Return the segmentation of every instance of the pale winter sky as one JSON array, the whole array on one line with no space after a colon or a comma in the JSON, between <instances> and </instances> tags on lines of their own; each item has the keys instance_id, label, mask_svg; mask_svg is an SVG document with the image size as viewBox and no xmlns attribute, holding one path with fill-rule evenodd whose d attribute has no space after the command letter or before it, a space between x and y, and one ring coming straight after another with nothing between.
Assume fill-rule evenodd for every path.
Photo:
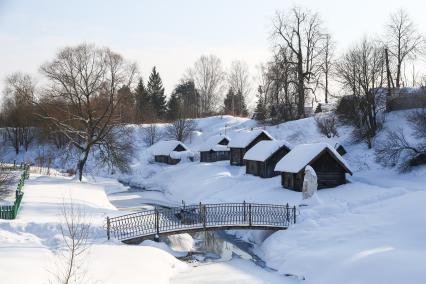
<instances>
[{"instance_id":1,"label":"pale winter sky","mask_svg":"<svg viewBox=\"0 0 426 284\"><path fill-rule=\"evenodd\" d=\"M405 9L420 29L426 34L426 1L422 0L307 0L301 1L257 0L221 0L139 1L75 0L71 1L47 0L0 0L0 88L4 87L4 77L11 72L22 71L37 75L39 65L53 57L58 48L83 42L94 43L100 46L107 46L132 60L137 61L145 81L153 66L156 65L162 77L168 95L179 80L186 69L202 54L215 54L221 58L226 68L232 60L239 59L246 61L251 69L252 75L256 74L256 65L267 60L270 54L270 45L269 38L272 17L275 11L289 8L295 5L306 7L320 13L325 25L337 42L338 52L360 40L365 35L375 36L382 33L390 14L400 8Z\"/></svg>"}]
</instances>

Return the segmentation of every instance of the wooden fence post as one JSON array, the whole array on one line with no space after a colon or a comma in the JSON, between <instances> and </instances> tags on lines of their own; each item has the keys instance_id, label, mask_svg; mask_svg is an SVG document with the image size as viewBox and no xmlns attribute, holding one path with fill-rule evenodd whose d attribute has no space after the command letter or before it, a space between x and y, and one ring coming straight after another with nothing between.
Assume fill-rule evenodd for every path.
<instances>
[{"instance_id":1,"label":"wooden fence post","mask_svg":"<svg viewBox=\"0 0 426 284\"><path fill-rule=\"evenodd\" d=\"M111 218L107 217L107 239L110 240L110 219Z\"/></svg>"},{"instance_id":2,"label":"wooden fence post","mask_svg":"<svg viewBox=\"0 0 426 284\"><path fill-rule=\"evenodd\" d=\"M251 211L252 207L252 205L250 202L248 206L249 216L249 226L252 226L252 209Z\"/></svg>"}]
</instances>

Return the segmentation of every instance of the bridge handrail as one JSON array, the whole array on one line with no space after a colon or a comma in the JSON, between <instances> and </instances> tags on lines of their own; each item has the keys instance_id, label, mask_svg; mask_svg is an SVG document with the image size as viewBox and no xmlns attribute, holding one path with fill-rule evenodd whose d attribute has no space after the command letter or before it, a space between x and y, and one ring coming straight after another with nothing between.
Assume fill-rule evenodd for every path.
<instances>
[{"instance_id":1,"label":"bridge handrail","mask_svg":"<svg viewBox=\"0 0 426 284\"><path fill-rule=\"evenodd\" d=\"M136 212L115 217L107 217L106 223L108 240L112 237L121 240L130 239L138 237L157 235L158 236L162 233L195 229L201 229L231 226L264 227L272 226L286 228L291 224L296 222L296 206L290 207L289 205L248 203L244 202L240 203L223 203L190 205L186 205L170 208L163 208Z\"/></svg>"}]
</instances>

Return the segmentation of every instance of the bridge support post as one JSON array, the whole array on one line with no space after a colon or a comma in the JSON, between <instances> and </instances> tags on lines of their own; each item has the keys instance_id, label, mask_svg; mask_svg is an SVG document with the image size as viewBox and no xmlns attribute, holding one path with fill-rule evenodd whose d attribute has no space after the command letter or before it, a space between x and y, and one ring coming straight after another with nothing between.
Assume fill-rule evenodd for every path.
<instances>
[{"instance_id":1,"label":"bridge support post","mask_svg":"<svg viewBox=\"0 0 426 284\"><path fill-rule=\"evenodd\" d=\"M247 202L243 201L243 220L245 224L247 218L246 217L246 203Z\"/></svg>"},{"instance_id":2,"label":"bridge support post","mask_svg":"<svg viewBox=\"0 0 426 284\"><path fill-rule=\"evenodd\" d=\"M111 218L107 217L107 239L110 240L110 219Z\"/></svg>"},{"instance_id":3,"label":"bridge support post","mask_svg":"<svg viewBox=\"0 0 426 284\"><path fill-rule=\"evenodd\" d=\"M295 225L296 223L296 206L294 206L293 209L293 219L294 217L293 222Z\"/></svg>"},{"instance_id":4,"label":"bridge support post","mask_svg":"<svg viewBox=\"0 0 426 284\"><path fill-rule=\"evenodd\" d=\"M249 225L251 228L252 224L252 205L250 202L248 206L249 218Z\"/></svg>"},{"instance_id":5,"label":"bridge support post","mask_svg":"<svg viewBox=\"0 0 426 284\"><path fill-rule=\"evenodd\" d=\"M206 205L203 205L203 225L204 229L206 229L207 215L206 217L207 209Z\"/></svg>"},{"instance_id":6,"label":"bridge support post","mask_svg":"<svg viewBox=\"0 0 426 284\"><path fill-rule=\"evenodd\" d=\"M203 207L201 202L199 202L199 223L202 223L203 221Z\"/></svg>"},{"instance_id":7,"label":"bridge support post","mask_svg":"<svg viewBox=\"0 0 426 284\"><path fill-rule=\"evenodd\" d=\"M160 232L159 227L159 213L158 209L155 209L155 222L156 230L156 234L154 238L154 239L157 243L159 240L159 236Z\"/></svg>"},{"instance_id":8,"label":"bridge support post","mask_svg":"<svg viewBox=\"0 0 426 284\"><path fill-rule=\"evenodd\" d=\"M286 217L287 227L290 223L290 214L289 205L287 202L286 207Z\"/></svg>"}]
</instances>

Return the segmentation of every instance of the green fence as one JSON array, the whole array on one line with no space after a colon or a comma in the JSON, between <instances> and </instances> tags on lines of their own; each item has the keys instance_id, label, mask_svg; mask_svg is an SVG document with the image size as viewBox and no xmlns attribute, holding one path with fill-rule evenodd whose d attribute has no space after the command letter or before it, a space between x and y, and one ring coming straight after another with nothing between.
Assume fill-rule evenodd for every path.
<instances>
[{"instance_id":1,"label":"green fence","mask_svg":"<svg viewBox=\"0 0 426 284\"><path fill-rule=\"evenodd\" d=\"M16 191L15 201L13 205L0 205L0 219L15 219L18 213L22 199L24 194L23 189L25 182L25 180L29 178L29 165L24 165L20 167L23 169ZM13 168L18 170L18 167Z\"/></svg>"}]
</instances>

